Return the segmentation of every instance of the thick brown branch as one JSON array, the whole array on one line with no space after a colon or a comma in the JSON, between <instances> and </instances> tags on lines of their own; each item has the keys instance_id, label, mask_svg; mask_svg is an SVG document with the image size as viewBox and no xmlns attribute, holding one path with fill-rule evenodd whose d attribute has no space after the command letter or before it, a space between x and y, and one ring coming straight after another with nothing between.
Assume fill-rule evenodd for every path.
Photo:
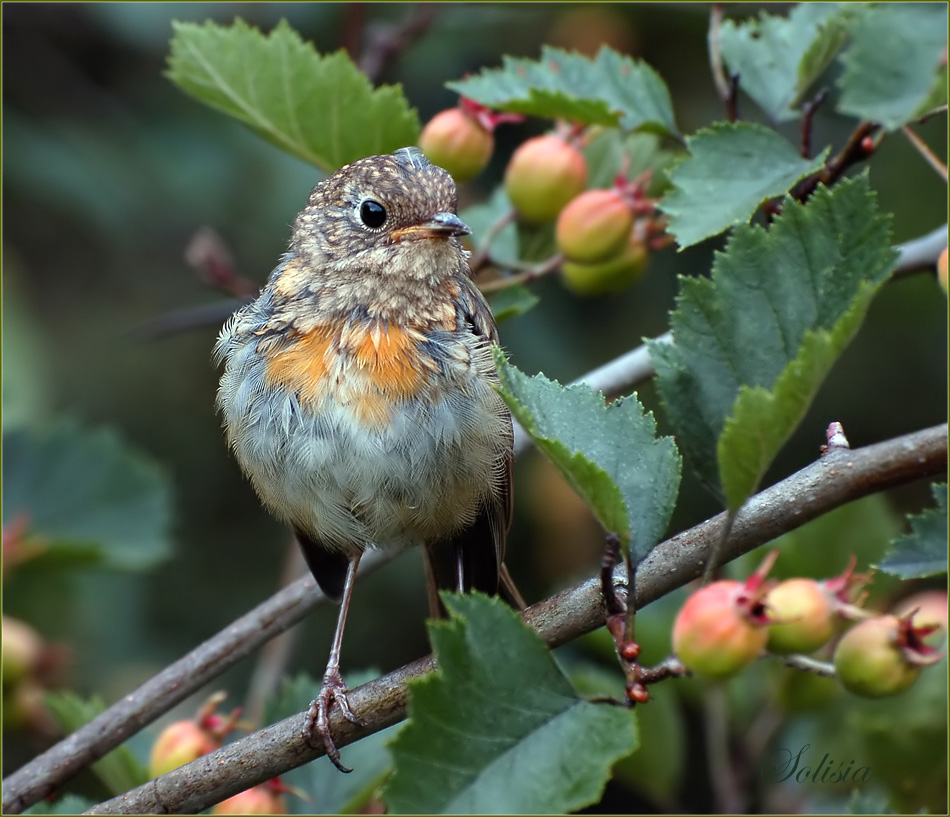
<instances>
[{"instance_id":1,"label":"thick brown branch","mask_svg":"<svg viewBox=\"0 0 950 817\"><path fill-rule=\"evenodd\" d=\"M718 561L723 564L843 504L902 483L943 473L947 464L947 424L855 450L838 448L792 476L752 497L737 515L730 537L718 551ZM161 811L194 812L324 754L306 743L302 736L303 713L263 729L90 811L96 814L129 814ZM721 537L727 516L723 513L658 545L638 567L636 597L642 607L701 575L707 557ZM338 745L343 746L403 719L407 696L406 682L432 670L432 657L426 657L350 692L350 703L367 725L359 727L334 714L331 726ZM551 647L561 644L603 625L604 615L599 575L529 608L524 617ZM625 591L626 566L618 565L613 580L619 591ZM22 792L11 805L22 808L29 800Z\"/></svg>"}]
</instances>

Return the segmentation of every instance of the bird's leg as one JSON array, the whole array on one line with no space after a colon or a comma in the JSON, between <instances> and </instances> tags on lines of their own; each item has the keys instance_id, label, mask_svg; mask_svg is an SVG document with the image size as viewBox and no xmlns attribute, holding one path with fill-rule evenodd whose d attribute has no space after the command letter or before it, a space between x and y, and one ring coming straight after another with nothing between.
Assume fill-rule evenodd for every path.
<instances>
[{"instance_id":1,"label":"bird's leg","mask_svg":"<svg viewBox=\"0 0 950 817\"><path fill-rule=\"evenodd\" d=\"M340 608L327 666L324 674L320 693L311 703L307 713L304 730L304 735L308 742L315 732L319 737L329 758L340 771L347 772L353 771L342 765L339 752L333 740L329 725L329 713L333 700L337 703L345 718L355 724L362 725L362 721L352 712L347 699L347 690L341 675L339 667L343 633L357 570L362 553L358 554L350 559L347 570Z\"/></svg>"}]
</instances>

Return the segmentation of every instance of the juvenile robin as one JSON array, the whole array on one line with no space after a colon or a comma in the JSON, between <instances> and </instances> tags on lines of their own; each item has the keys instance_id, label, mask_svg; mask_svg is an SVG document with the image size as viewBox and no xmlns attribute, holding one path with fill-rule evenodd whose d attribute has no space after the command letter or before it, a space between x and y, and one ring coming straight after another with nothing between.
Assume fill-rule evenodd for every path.
<instances>
[{"instance_id":1,"label":"juvenile robin","mask_svg":"<svg viewBox=\"0 0 950 817\"><path fill-rule=\"evenodd\" d=\"M511 511L512 425L510 414L494 388L498 380L489 345L498 339L492 312L474 282L460 238L471 231L456 215L457 195L451 176L412 147L350 163L316 186L294 223L290 246L256 300L241 308L225 325L215 346L215 359L225 364L217 399L231 449L266 507L293 528L309 567L322 590L341 604L321 691L308 710L306 734L317 734L334 764L344 772L327 720L334 700L347 720L360 722L349 706L339 664L344 626L358 565L365 549L423 545L431 609L438 612L437 588L499 592L514 605L523 606L502 562Z\"/></svg>"}]
</instances>

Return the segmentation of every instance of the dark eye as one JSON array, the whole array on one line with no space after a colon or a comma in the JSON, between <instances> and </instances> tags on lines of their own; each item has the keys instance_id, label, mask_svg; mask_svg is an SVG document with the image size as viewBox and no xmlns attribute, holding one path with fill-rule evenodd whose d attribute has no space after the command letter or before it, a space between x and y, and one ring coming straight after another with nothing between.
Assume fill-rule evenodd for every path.
<instances>
[{"instance_id":1,"label":"dark eye","mask_svg":"<svg viewBox=\"0 0 950 817\"><path fill-rule=\"evenodd\" d=\"M365 226L371 229L377 229L383 226L387 217L387 213L383 205L376 201L371 199L367 199L362 202L360 206L360 217Z\"/></svg>"}]
</instances>

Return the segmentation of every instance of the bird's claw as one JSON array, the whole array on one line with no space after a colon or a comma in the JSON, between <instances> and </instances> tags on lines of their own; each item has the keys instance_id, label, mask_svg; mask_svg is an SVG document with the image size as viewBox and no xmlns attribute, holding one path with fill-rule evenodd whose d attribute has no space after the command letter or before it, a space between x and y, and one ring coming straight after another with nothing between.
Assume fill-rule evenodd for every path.
<instances>
[{"instance_id":1,"label":"bird's claw","mask_svg":"<svg viewBox=\"0 0 950 817\"><path fill-rule=\"evenodd\" d=\"M327 755L336 768L342 772L347 773L353 771L342 764L340 753L334 742L330 729L329 719L332 703L336 702L345 718L356 725L364 725L364 722L355 715L350 707L347 697L348 692L338 669L328 668L319 694L311 703L307 712L304 728L304 738L312 745L314 735L318 736Z\"/></svg>"}]
</instances>

